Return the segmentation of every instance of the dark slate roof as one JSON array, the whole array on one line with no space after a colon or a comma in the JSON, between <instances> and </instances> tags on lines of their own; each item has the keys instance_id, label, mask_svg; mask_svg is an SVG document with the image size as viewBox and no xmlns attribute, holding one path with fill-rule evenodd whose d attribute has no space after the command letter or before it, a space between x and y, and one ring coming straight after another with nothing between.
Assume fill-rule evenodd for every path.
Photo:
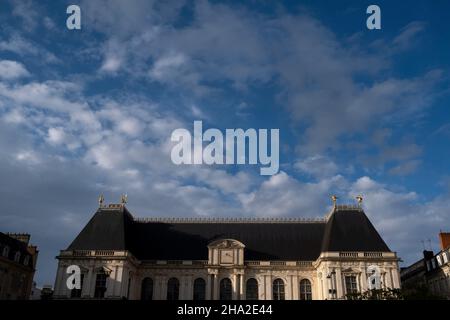
<instances>
[{"instance_id":1,"label":"dark slate roof","mask_svg":"<svg viewBox=\"0 0 450 320\"><path fill-rule=\"evenodd\" d=\"M219 220L207 222L201 220L193 221L188 219L182 220L172 219L160 220L156 219L147 221L135 220L126 208L100 208L68 248L68 250L129 250L140 260L208 260L207 244L218 239L235 239L242 242L245 246L245 260L292 260L296 261L317 259L322 251L390 251L362 210L336 211L332 213L328 220L315 221L287 220L257 220L227 221Z\"/></svg>"},{"instance_id":2,"label":"dark slate roof","mask_svg":"<svg viewBox=\"0 0 450 320\"><path fill-rule=\"evenodd\" d=\"M133 218L126 208L116 207L118 208L106 209L99 209L90 220L75 239L69 247L70 250L74 249L83 250L127 250L127 236L129 236L133 233L132 230Z\"/></svg>"},{"instance_id":3,"label":"dark slate roof","mask_svg":"<svg viewBox=\"0 0 450 320\"><path fill-rule=\"evenodd\" d=\"M255 222L245 223L222 223L218 222L206 223L161 223L148 222L144 223L136 223L134 227L135 236L132 248L137 256L143 259L178 260L208 260L208 250L207 246L211 241L219 239L235 239L245 244L245 260L315 260L320 253L321 243L325 225L323 222L313 223L298 222L286 223L259 223Z\"/></svg>"},{"instance_id":4,"label":"dark slate roof","mask_svg":"<svg viewBox=\"0 0 450 320\"><path fill-rule=\"evenodd\" d=\"M368 218L362 210L353 210L337 210L330 216L325 229L322 246L322 252L351 251L366 251L389 252L390 250Z\"/></svg>"}]
</instances>

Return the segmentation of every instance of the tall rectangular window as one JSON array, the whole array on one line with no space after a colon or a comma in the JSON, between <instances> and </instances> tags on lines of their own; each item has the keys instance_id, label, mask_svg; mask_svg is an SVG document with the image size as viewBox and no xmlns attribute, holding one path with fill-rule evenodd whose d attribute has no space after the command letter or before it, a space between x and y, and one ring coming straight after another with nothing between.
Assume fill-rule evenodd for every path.
<instances>
[{"instance_id":1,"label":"tall rectangular window","mask_svg":"<svg viewBox=\"0 0 450 320\"><path fill-rule=\"evenodd\" d=\"M345 281L346 293L349 294L354 294L358 292L356 276L345 276Z\"/></svg>"},{"instance_id":2,"label":"tall rectangular window","mask_svg":"<svg viewBox=\"0 0 450 320\"><path fill-rule=\"evenodd\" d=\"M106 283L107 277L106 273L103 272L99 272L96 277L95 290L94 297L97 298L103 298L105 297L106 287Z\"/></svg>"}]
</instances>

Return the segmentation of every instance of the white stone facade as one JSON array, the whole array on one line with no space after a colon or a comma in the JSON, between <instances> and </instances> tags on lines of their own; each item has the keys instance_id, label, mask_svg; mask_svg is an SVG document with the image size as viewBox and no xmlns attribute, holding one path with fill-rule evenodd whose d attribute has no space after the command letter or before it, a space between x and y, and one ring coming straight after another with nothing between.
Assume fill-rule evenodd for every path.
<instances>
[{"instance_id":1,"label":"white stone facade","mask_svg":"<svg viewBox=\"0 0 450 320\"><path fill-rule=\"evenodd\" d=\"M198 297L208 300L215 300L225 297L235 300L245 300L250 292L256 293L255 287L247 287L249 279L255 279L257 284L257 299L262 300L283 299L288 300L311 299L315 300L344 299L346 294L352 290L364 293L368 288L368 266L377 266L380 273L382 288L400 288L400 281L397 255L392 252L323 252L316 261L245 261L245 244L233 239L224 239L212 242L208 246L209 259L205 261L176 260L172 261L138 261L129 251L93 250L84 250L62 251L58 257L59 261L54 294L55 299L79 298L84 299L104 298L109 299L128 299L137 300L144 297L142 282L146 279L147 299L162 300L169 298L184 300L194 300L194 280L201 278L198 283L205 285L197 291ZM78 265L83 275L81 292L76 293L68 289L66 282L69 275L66 271L69 265ZM97 274L105 275L106 280L104 293L100 295L102 284ZM227 284L230 280L231 286L228 293Z\"/></svg>"}]
</instances>

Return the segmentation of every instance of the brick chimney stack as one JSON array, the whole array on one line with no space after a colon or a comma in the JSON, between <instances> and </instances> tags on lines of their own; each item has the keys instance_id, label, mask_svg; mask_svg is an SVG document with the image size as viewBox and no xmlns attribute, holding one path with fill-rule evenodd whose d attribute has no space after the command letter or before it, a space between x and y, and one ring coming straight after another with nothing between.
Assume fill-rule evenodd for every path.
<instances>
[{"instance_id":1,"label":"brick chimney stack","mask_svg":"<svg viewBox=\"0 0 450 320\"><path fill-rule=\"evenodd\" d=\"M439 234L439 238L440 242L441 250L445 250L450 247L450 233L448 232L440 232Z\"/></svg>"}]
</instances>

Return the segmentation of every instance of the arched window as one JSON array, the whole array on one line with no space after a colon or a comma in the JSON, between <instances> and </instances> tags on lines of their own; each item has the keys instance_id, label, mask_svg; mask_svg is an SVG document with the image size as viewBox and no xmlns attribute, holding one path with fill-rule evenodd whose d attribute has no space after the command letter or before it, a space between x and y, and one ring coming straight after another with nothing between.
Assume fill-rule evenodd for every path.
<instances>
[{"instance_id":1,"label":"arched window","mask_svg":"<svg viewBox=\"0 0 450 320\"><path fill-rule=\"evenodd\" d=\"M230 279L228 278L223 278L220 282L220 300L232 300L232 284Z\"/></svg>"},{"instance_id":2,"label":"arched window","mask_svg":"<svg viewBox=\"0 0 450 320\"><path fill-rule=\"evenodd\" d=\"M8 258L9 254L9 247L7 246L6 245L3 249L2 255L7 258Z\"/></svg>"},{"instance_id":3,"label":"arched window","mask_svg":"<svg viewBox=\"0 0 450 320\"><path fill-rule=\"evenodd\" d=\"M258 300L258 283L256 279L252 278L251 278L247 280L246 287L246 299L249 300Z\"/></svg>"},{"instance_id":4,"label":"arched window","mask_svg":"<svg viewBox=\"0 0 450 320\"><path fill-rule=\"evenodd\" d=\"M179 298L179 280L175 278L171 278L168 280L167 293L167 300L178 300Z\"/></svg>"},{"instance_id":5,"label":"arched window","mask_svg":"<svg viewBox=\"0 0 450 320\"><path fill-rule=\"evenodd\" d=\"M300 300L312 300L312 294L311 283L308 279L304 279L300 281Z\"/></svg>"},{"instance_id":6,"label":"arched window","mask_svg":"<svg viewBox=\"0 0 450 320\"><path fill-rule=\"evenodd\" d=\"M19 262L20 258L21 255L19 251L18 250L15 254L14 259L15 262Z\"/></svg>"},{"instance_id":7,"label":"arched window","mask_svg":"<svg viewBox=\"0 0 450 320\"><path fill-rule=\"evenodd\" d=\"M152 279L147 277L148 278L144 278L141 285L141 300L152 300L153 294L153 281Z\"/></svg>"},{"instance_id":8,"label":"arched window","mask_svg":"<svg viewBox=\"0 0 450 320\"><path fill-rule=\"evenodd\" d=\"M194 282L193 295L193 300L205 300L206 285L205 280L201 278L197 278Z\"/></svg>"},{"instance_id":9,"label":"arched window","mask_svg":"<svg viewBox=\"0 0 450 320\"><path fill-rule=\"evenodd\" d=\"M285 300L285 289L283 280L278 278L273 281L273 300Z\"/></svg>"}]
</instances>

